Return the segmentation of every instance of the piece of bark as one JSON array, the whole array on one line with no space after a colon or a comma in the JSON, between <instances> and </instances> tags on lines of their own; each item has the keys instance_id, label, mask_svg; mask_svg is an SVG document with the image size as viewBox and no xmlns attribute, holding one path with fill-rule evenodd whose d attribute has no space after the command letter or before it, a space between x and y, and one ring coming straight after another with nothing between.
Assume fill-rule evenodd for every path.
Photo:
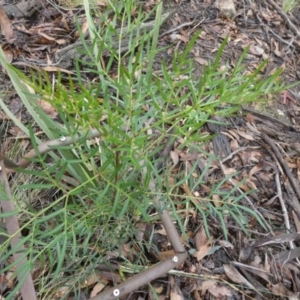
<instances>
[{"instance_id":1,"label":"piece of bark","mask_svg":"<svg viewBox=\"0 0 300 300\"><path fill-rule=\"evenodd\" d=\"M107 50L108 47L104 47L107 48L100 54L104 57L111 56L113 51L115 51L117 55L125 52L131 47L135 37L139 36L141 40L141 38L148 33L157 25L155 20L139 25L136 29L129 33L128 28L117 29L115 36L110 37L111 42L105 41L106 44L109 44L111 51ZM66 69L72 66L74 62L74 60L79 59L83 61L90 61L90 57L88 56L84 50L83 41L79 40L74 43L57 51L55 55L55 60L58 66ZM162 23L166 21L175 11L175 10L166 13L162 15ZM91 46L91 41L87 40L86 42L88 46ZM122 35L123 37L119 39L118 35Z\"/></svg>"},{"instance_id":2,"label":"piece of bark","mask_svg":"<svg viewBox=\"0 0 300 300\"><path fill-rule=\"evenodd\" d=\"M4 5L3 4L2 8L9 17L20 18L26 18L30 17L38 10L42 7L42 1L36 0L30 0L26 1L22 1L16 4Z\"/></svg>"},{"instance_id":3,"label":"piece of bark","mask_svg":"<svg viewBox=\"0 0 300 300\"><path fill-rule=\"evenodd\" d=\"M229 19L233 19L236 15L236 11L235 6L232 0L219 0L216 2L216 6L220 11L221 16Z\"/></svg>"},{"instance_id":4,"label":"piece of bark","mask_svg":"<svg viewBox=\"0 0 300 300\"><path fill-rule=\"evenodd\" d=\"M7 16L7 15L4 10L0 7L0 31L1 33L5 38L8 43L10 43L14 42L16 38L14 35L13 27L12 26L11 22Z\"/></svg>"}]
</instances>

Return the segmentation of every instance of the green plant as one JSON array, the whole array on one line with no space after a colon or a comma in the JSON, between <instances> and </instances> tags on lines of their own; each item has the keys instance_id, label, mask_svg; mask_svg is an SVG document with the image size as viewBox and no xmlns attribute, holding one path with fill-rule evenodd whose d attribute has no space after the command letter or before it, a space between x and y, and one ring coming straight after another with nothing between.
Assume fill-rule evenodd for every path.
<instances>
[{"instance_id":1,"label":"green plant","mask_svg":"<svg viewBox=\"0 0 300 300\"><path fill-rule=\"evenodd\" d=\"M157 191L165 201L166 208L170 209L184 234L185 228L177 211L176 198L184 197L180 203L190 207L195 207L201 215L208 232L207 219L211 213L220 219L225 236L227 231L224 219L225 214L244 216L244 211L260 220L257 215L239 203L242 196L235 196L235 190L223 195L220 187L229 177L215 186L204 204L199 204L179 192L180 185L187 182L193 192L204 181L204 172L198 179L192 176L196 166L192 170L180 172L176 175L174 187L165 188L170 174L169 169L159 173L155 167L166 140L173 138L182 138L181 149L196 149L201 153L203 144L210 138L200 132L204 124L211 121L212 116L230 116L239 109L241 104L261 100L268 94L280 91L284 86L277 82L280 70L265 80L261 79L260 72L266 63L261 64L252 75L244 75L246 50L232 71L228 66L220 68L222 54L226 45L226 39L221 45L214 62L207 66L198 80L193 77L194 63L189 54L199 33L192 38L182 53L175 53L170 67L164 61L161 70L153 74L153 65L156 56L162 49L157 49L158 33L161 16L161 5L156 8L156 24L152 30L141 37L137 32L139 25L146 21L153 12L145 15L140 9L138 16L133 20L131 12L136 8L136 2L132 0L125 3L109 2L110 9L114 12L113 16L104 13L100 18L106 27L101 33L92 20L89 3L84 1L92 43L83 42L85 50L91 61L77 61L76 81L70 77L66 80L58 73L54 90L47 74L27 76L9 66L0 50L0 58L17 92L35 122L25 126L17 120L2 101L0 105L18 127L30 137L37 154L35 161L38 166L31 170L19 170L32 178L38 179L18 187L15 192L16 196L42 189L56 190L57 196L43 200L42 207L36 208L32 206L29 199L17 207L16 214L22 214L21 226L30 233L21 241L26 245L27 256L32 264L41 266L43 279L38 281L39 296L44 299L57 298L57 287L66 288L60 295L60 299L66 298L70 292L77 293L82 283L94 273L94 267L106 260L106 253L110 251L122 259L122 244L132 243L136 231L135 224L137 218L150 223L149 212L154 209L153 195L148 188L150 179L155 178ZM70 136L75 140L72 144L53 147L53 151L41 155L38 147L41 142L34 134L36 128L41 129L49 140ZM37 99L48 101L58 110L61 122L54 121L39 106ZM113 37L117 37L120 47L122 40L127 39L129 47L125 52L117 51ZM0 246L3 259L7 259L16 249L9 250L9 241ZM223 206L215 207L211 201L212 194L220 194ZM137 269L147 264L147 260L142 254L133 267ZM92 127L99 131L99 139L90 139L88 132ZM103 66L99 57L105 50L110 53ZM235 219L244 230L248 218ZM93 80L88 81L82 77L82 69L89 73ZM116 31L117 23L127 31ZM145 171L144 180L140 181L141 171ZM35 94L29 93L28 85L34 90Z\"/></svg>"},{"instance_id":2,"label":"green plant","mask_svg":"<svg viewBox=\"0 0 300 300\"><path fill-rule=\"evenodd\" d=\"M284 12L290 12L294 10L295 8L299 3L299 1L297 0L283 0L282 3Z\"/></svg>"}]
</instances>

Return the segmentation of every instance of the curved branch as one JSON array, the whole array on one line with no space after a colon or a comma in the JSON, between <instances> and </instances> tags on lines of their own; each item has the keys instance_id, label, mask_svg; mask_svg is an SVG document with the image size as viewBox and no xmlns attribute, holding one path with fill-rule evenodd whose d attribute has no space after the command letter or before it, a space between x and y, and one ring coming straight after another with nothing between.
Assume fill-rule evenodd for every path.
<instances>
[{"instance_id":1,"label":"curved branch","mask_svg":"<svg viewBox=\"0 0 300 300\"><path fill-rule=\"evenodd\" d=\"M92 139L100 136L100 135L104 133L98 129L92 128L87 134L83 133L81 133L77 136L73 137L69 136L60 138L60 139L51 140L43 143L38 146L38 152L40 154L44 154L54 149L53 148L53 147L62 146L67 146L79 140L83 136L87 136L87 138ZM18 168L22 168L24 169L28 167L31 163L30 159L36 158L37 157L37 153L35 149L31 149L18 163L16 169L7 169L7 174L10 174L18 171Z\"/></svg>"},{"instance_id":2,"label":"curved branch","mask_svg":"<svg viewBox=\"0 0 300 300\"><path fill-rule=\"evenodd\" d=\"M184 262L187 257L187 251L182 253L176 253L174 257L170 259L163 261L152 267L134 276L122 283L113 288L111 288L94 297L90 298L90 300L112 300L117 299L137 289L141 286L146 284L159 277L165 274L170 270L178 266Z\"/></svg>"}]
</instances>

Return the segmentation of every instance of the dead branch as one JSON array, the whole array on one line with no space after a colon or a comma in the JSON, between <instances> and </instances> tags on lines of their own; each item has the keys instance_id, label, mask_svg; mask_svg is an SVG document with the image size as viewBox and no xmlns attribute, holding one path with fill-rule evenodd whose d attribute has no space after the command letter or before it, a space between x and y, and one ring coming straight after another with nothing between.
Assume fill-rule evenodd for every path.
<instances>
[{"instance_id":1,"label":"dead branch","mask_svg":"<svg viewBox=\"0 0 300 300\"><path fill-rule=\"evenodd\" d=\"M261 135L261 136L266 143L270 146L276 157L283 169L289 180L294 191L298 197L299 200L300 198L300 189L299 185L296 181L296 180L292 174L291 171L288 166L284 159L272 140L270 139L266 133L262 132Z\"/></svg>"},{"instance_id":2,"label":"dead branch","mask_svg":"<svg viewBox=\"0 0 300 300\"><path fill-rule=\"evenodd\" d=\"M97 129L91 129L88 133L88 134L81 133L77 136L73 137L69 136L45 142L39 145L37 149L38 149L38 153L37 152L33 149L28 152L17 164L19 168L27 168L31 163L30 159L36 158L38 154L44 154L54 149L53 148L53 147L70 145L79 140L84 136L89 139L92 139L98 137L103 133ZM19 169L15 168L17 169L9 169L7 170L7 174L9 174L17 171Z\"/></svg>"},{"instance_id":3,"label":"dead branch","mask_svg":"<svg viewBox=\"0 0 300 300\"><path fill-rule=\"evenodd\" d=\"M163 261L152 267L134 276L122 283L113 288L109 289L90 299L91 300L113 300L123 296L137 289L141 286L146 284L159 277L165 274L170 270L171 270L184 262L187 257L187 253L186 252L182 253L176 253L174 257L165 261Z\"/></svg>"},{"instance_id":4,"label":"dead branch","mask_svg":"<svg viewBox=\"0 0 300 300\"><path fill-rule=\"evenodd\" d=\"M17 217L16 215L12 215L5 218L6 229L8 234L11 236L11 242L10 244L12 249L15 250L13 254L14 261L16 262L16 266L17 270L24 268L28 268L28 263L24 246L20 239L21 235L20 229ZM11 213L15 211L14 204L12 200L10 188L8 183L6 171L4 166L4 162L2 159L0 162L0 170L1 174L0 176L0 180L5 189L6 194L9 199L0 200L0 205L4 213ZM24 281L24 282L20 290L23 300L33 300L37 299L35 291L32 277L30 272L27 274L23 272L18 272L17 277L20 282ZM25 281L24 276L26 276Z\"/></svg>"},{"instance_id":5,"label":"dead branch","mask_svg":"<svg viewBox=\"0 0 300 300\"><path fill-rule=\"evenodd\" d=\"M285 225L287 230L289 233L291 228L290 225L289 218L287 210L283 199L282 194L281 186L278 172L276 172L275 177L276 184L277 190L277 196L279 200L282 209L283 217L284 215Z\"/></svg>"}]
</instances>

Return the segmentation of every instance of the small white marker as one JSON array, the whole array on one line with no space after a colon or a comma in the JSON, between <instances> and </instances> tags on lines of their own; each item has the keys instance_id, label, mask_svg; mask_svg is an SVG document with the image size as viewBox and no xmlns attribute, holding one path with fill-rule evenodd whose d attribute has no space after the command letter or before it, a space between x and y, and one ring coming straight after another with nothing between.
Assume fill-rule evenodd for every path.
<instances>
[{"instance_id":1,"label":"small white marker","mask_svg":"<svg viewBox=\"0 0 300 300\"><path fill-rule=\"evenodd\" d=\"M115 289L113 292L113 294L116 298L117 297L121 294L120 293L119 289Z\"/></svg>"}]
</instances>

